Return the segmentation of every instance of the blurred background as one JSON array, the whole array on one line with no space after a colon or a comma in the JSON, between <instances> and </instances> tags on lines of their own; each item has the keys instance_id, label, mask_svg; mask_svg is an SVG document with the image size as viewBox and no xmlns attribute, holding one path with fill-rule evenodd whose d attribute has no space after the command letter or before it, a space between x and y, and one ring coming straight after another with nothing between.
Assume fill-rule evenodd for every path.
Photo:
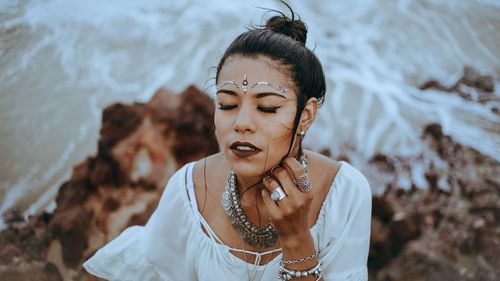
<instances>
[{"instance_id":1,"label":"blurred background","mask_svg":"<svg viewBox=\"0 0 500 281\"><path fill-rule=\"evenodd\" d=\"M374 195L383 196L392 188L410 191L433 188L450 195L457 185L449 175L459 164L477 166L476 160L487 164L487 176L464 169L477 185L493 187L493 223L498 224L498 178L500 154L500 78L500 2L492 0L447 1L441 0L374 0L326 1L294 1L289 4L309 27L307 46L315 51L323 65L327 80L327 96L318 118L305 140L307 147L336 158L346 159L366 174L370 181ZM286 10L278 1L215 1L210 0L158 1L130 1L0 0L0 153L0 228L7 229L8 214L15 212L24 218L45 211L49 213L56 209L55 197L61 185L70 179L73 166L98 153L98 142L104 108L115 103L148 102L161 86L177 94L193 84L209 96L214 94L214 68L228 44L250 24L260 24L265 11L257 7ZM443 149L458 146L475 154L472 158L451 158L458 150L442 153ZM436 139L446 136L446 144L436 145L425 141L426 132ZM464 164L465 159L477 159Z\"/></svg>"}]
</instances>

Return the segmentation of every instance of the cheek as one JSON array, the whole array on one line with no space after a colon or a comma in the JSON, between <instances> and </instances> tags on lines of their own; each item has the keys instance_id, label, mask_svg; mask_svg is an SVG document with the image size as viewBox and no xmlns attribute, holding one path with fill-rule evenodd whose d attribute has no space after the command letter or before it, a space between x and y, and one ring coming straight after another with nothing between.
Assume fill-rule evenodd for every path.
<instances>
[{"instance_id":1,"label":"cheek","mask_svg":"<svg viewBox=\"0 0 500 281\"><path fill-rule=\"evenodd\" d=\"M223 150L223 145L224 147L225 141L223 141L227 138L229 133L231 132L233 127L233 123L232 119L228 115L223 112L216 110L214 117L215 135L219 144L220 149Z\"/></svg>"},{"instance_id":2,"label":"cheek","mask_svg":"<svg viewBox=\"0 0 500 281\"><path fill-rule=\"evenodd\" d=\"M283 150L287 150L290 142L293 125L293 123L288 124L283 122L277 121L267 121L263 130L264 130L266 137L267 135L268 142L270 146L274 151L274 149Z\"/></svg>"},{"instance_id":3,"label":"cheek","mask_svg":"<svg viewBox=\"0 0 500 281\"><path fill-rule=\"evenodd\" d=\"M220 116L221 115L217 113L217 109L214 115L214 118L215 134L220 144L220 140L219 139L222 132L221 133L221 128L222 128L225 126L221 123L222 119Z\"/></svg>"},{"instance_id":4,"label":"cheek","mask_svg":"<svg viewBox=\"0 0 500 281\"><path fill-rule=\"evenodd\" d=\"M278 164L287 153L290 146L291 134L290 130L284 129L283 124L278 128L274 128L274 130L266 134L268 138L267 145L267 164L273 166Z\"/></svg>"}]
</instances>

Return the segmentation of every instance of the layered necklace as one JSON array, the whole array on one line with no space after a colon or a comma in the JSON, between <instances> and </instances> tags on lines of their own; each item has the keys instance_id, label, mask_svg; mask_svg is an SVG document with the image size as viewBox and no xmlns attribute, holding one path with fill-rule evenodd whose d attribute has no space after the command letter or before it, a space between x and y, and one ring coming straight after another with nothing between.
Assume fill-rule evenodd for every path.
<instances>
[{"instance_id":1,"label":"layered necklace","mask_svg":"<svg viewBox=\"0 0 500 281\"><path fill-rule=\"evenodd\" d=\"M236 176L232 168L229 173L229 177L222 196L222 205L229 218L229 220L235 230L239 233L241 238L249 245L256 248L268 248L273 246L277 243L279 236L270 222L262 227L254 225L248 218L241 207L238 189L236 183Z\"/></svg>"},{"instance_id":2,"label":"layered necklace","mask_svg":"<svg viewBox=\"0 0 500 281\"><path fill-rule=\"evenodd\" d=\"M238 232L241 238L249 245L256 248L268 248L276 245L279 237L271 222L262 227L254 225L248 218L242 209L237 184L236 173L231 169L229 173L229 176L223 193L221 202L224 209L229 218L229 220L234 229ZM307 171L307 161L303 155L299 160L304 168L304 171Z\"/></svg>"}]
</instances>

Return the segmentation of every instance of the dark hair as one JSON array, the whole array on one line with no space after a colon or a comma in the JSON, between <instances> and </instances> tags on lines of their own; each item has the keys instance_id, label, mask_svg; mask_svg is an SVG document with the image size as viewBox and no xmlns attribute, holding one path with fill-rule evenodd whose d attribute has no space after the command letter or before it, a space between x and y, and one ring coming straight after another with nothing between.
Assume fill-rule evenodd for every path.
<instances>
[{"instance_id":1,"label":"dark hair","mask_svg":"<svg viewBox=\"0 0 500 281\"><path fill-rule=\"evenodd\" d=\"M260 55L267 57L284 67L292 79L295 85L297 94L297 111L294 123L293 131L295 136L302 111L305 107L307 100L313 97L318 100L319 105L323 104L326 87L324 73L321 64L314 53L305 46L307 37L307 28L303 21L299 18L295 18L295 14L291 8L285 3L291 12L291 19L281 12L272 10L280 14L268 19L265 25L255 27L243 33L236 38L226 50L217 67L216 78L216 84L218 80L219 73L225 62L229 57L237 55L248 57L256 57Z\"/></svg>"}]
</instances>

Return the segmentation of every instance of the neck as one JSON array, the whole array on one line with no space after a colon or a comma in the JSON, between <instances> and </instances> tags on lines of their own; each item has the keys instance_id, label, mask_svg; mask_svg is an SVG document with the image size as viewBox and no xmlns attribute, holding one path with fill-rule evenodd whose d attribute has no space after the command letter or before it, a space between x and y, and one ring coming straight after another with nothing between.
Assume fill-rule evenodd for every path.
<instances>
[{"instance_id":1,"label":"neck","mask_svg":"<svg viewBox=\"0 0 500 281\"><path fill-rule=\"evenodd\" d=\"M263 178L270 175L270 172L273 167L268 168L262 175L248 177L240 176L236 173L237 181L237 187L239 191L240 196L244 195L246 201L251 200L255 203L254 199L261 196L260 189L265 188L262 180ZM297 147L291 151L291 155L294 155L295 159L299 159L298 151L298 147ZM239 198L242 200L244 198Z\"/></svg>"},{"instance_id":2,"label":"neck","mask_svg":"<svg viewBox=\"0 0 500 281\"><path fill-rule=\"evenodd\" d=\"M262 179L264 176L251 177L241 178L237 176L237 187L239 191L241 201L251 202L252 204L256 204L256 199L261 196L260 191L264 186L262 182Z\"/></svg>"}]
</instances>

